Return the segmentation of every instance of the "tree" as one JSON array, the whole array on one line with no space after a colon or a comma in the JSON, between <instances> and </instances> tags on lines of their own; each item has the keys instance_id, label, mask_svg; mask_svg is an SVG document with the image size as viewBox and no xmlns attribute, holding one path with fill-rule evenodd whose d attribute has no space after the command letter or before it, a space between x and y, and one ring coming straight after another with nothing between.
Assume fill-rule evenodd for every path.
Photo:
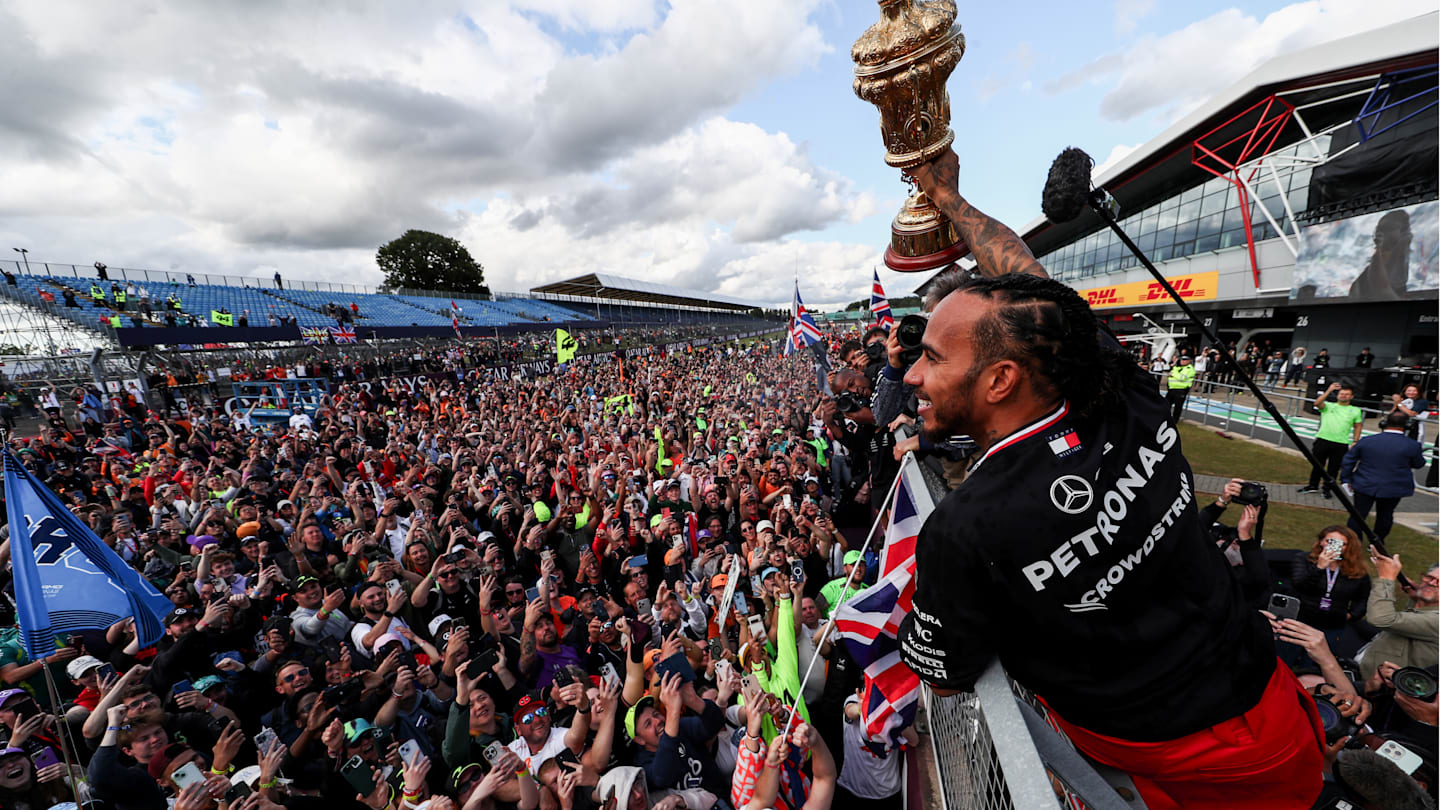
<instances>
[{"instance_id":1,"label":"tree","mask_svg":"<svg viewBox=\"0 0 1440 810\"><path fill-rule=\"evenodd\" d=\"M380 247L376 255L377 266L385 273L384 286L394 289L402 287L464 293L474 296L488 296L490 291L484 282L484 269L458 240L431 232L411 229L398 238Z\"/></svg>"}]
</instances>

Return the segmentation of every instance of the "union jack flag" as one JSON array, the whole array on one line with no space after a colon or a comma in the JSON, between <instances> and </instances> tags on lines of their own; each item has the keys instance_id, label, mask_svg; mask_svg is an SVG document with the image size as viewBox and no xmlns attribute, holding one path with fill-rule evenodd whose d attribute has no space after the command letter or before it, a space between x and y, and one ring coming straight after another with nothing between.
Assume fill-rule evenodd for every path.
<instances>
[{"instance_id":1,"label":"union jack flag","mask_svg":"<svg viewBox=\"0 0 1440 810\"><path fill-rule=\"evenodd\" d=\"M877 325L888 330L893 325L894 321L889 304L878 276L878 269L873 270L874 275L870 305L870 310L876 319Z\"/></svg>"},{"instance_id":2,"label":"union jack flag","mask_svg":"<svg viewBox=\"0 0 1440 810\"><path fill-rule=\"evenodd\" d=\"M333 326L327 328L335 344L346 343L357 343L356 334L354 328L350 326Z\"/></svg>"},{"instance_id":3,"label":"union jack flag","mask_svg":"<svg viewBox=\"0 0 1440 810\"><path fill-rule=\"evenodd\" d=\"M866 738L886 749L899 742L901 731L913 724L920 691L920 678L901 661L897 636L902 618L911 611L914 592L915 544L922 521L902 465L890 510L890 524L886 531L878 582L844 604L835 614L836 628L851 654L863 669L863 688L860 699L861 719Z\"/></svg>"},{"instance_id":4,"label":"union jack flag","mask_svg":"<svg viewBox=\"0 0 1440 810\"><path fill-rule=\"evenodd\" d=\"M304 344L309 345L323 344L330 333L323 327L302 328L302 339Z\"/></svg>"},{"instance_id":5,"label":"union jack flag","mask_svg":"<svg viewBox=\"0 0 1440 810\"><path fill-rule=\"evenodd\" d=\"M813 318L806 309L800 297L797 280L795 287L790 330L785 354L789 354L796 349L809 346L821 340L821 333Z\"/></svg>"}]
</instances>

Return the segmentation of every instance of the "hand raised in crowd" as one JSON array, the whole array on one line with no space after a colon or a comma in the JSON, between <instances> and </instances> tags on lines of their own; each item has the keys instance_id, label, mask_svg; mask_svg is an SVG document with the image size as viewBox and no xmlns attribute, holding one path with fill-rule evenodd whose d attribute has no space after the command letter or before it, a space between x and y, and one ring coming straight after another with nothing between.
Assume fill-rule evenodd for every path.
<instances>
[{"instance_id":1,"label":"hand raised in crowd","mask_svg":"<svg viewBox=\"0 0 1440 810\"><path fill-rule=\"evenodd\" d=\"M426 780L431 769L431 759L417 750L410 760L404 764L402 780L404 794L414 796L420 796L426 789Z\"/></svg>"}]
</instances>

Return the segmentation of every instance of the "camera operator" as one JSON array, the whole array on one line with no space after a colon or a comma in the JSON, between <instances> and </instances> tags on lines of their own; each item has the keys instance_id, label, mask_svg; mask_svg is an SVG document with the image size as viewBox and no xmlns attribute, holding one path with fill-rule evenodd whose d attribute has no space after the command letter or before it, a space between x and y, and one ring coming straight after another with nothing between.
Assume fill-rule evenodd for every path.
<instances>
[{"instance_id":1,"label":"camera operator","mask_svg":"<svg viewBox=\"0 0 1440 810\"><path fill-rule=\"evenodd\" d=\"M1230 479L1221 495L1210 505L1200 510L1200 524L1210 526L1211 536L1231 567L1231 572L1240 584L1247 603L1256 608L1263 607L1270 588L1267 563L1262 546L1263 519L1268 503L1268 494L1262 485L1240 479ZM1233 530L1219 523L1219 519L1231 502L1243 506L1243 513Z\"/></svg>"}]
</instances>

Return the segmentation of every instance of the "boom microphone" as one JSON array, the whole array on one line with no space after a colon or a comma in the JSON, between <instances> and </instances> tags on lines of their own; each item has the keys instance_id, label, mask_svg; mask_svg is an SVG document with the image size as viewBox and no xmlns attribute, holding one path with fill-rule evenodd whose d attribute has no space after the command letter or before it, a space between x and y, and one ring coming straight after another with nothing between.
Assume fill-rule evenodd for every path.
<instances>
[{"instance_id":1,"label":"boom microphone","mask_svg":"<svg viewBox=\"0 0 1440 810\"><path fill-rule=\"evenodd\" d=\"M1075 219L1086 207L1091 188L1091 175L1094 165L1093 159L1083 150L1072 146L1062 151L1052 163L1042 195L1041 210L1051 223L1060 224Z\"/></svg>"},{"instance_id":2,"label":"boom microphone","mask_svg":"<svg viewBox=\"0 0 1440 810\"><path fill-rule=\"evenodd\" d=\"M1393 762L1367 748L1345 750L1340 753L1334 766L1334 772L1340 782L1351 791L1372 805L1393 810L1424 810L1435 807L1422 787Z\"/></svg>"},{"instance_id":3,"label":"boom microphone","mask_svg":"<svg viewBox=\"0 0 1440 810\"><path fill-rule=\"evenodd\" d=\"M1378 538L1344 491L1318 461L1310 444L1303 441L1267 396L1236 361L1226 344L1209 328L1119 224L1117 203L1105 189L1091 189L1092 158L1080 148L1067 147L1052 163L1042 195L1042 211L1050 222L1058 224L1074 220L1087 206L1093 209L1119 240L1139 261L1220 356L1227 367L1235 370L1237 376L1293 445L1320 475L1352 520L1352 525L1359 523L1363 540L1374 546L1379 553L1390 556L1382 539ZM1397 579L1403 586L1410 583L1402 572Z\"/></svg>"}]
</instances>

